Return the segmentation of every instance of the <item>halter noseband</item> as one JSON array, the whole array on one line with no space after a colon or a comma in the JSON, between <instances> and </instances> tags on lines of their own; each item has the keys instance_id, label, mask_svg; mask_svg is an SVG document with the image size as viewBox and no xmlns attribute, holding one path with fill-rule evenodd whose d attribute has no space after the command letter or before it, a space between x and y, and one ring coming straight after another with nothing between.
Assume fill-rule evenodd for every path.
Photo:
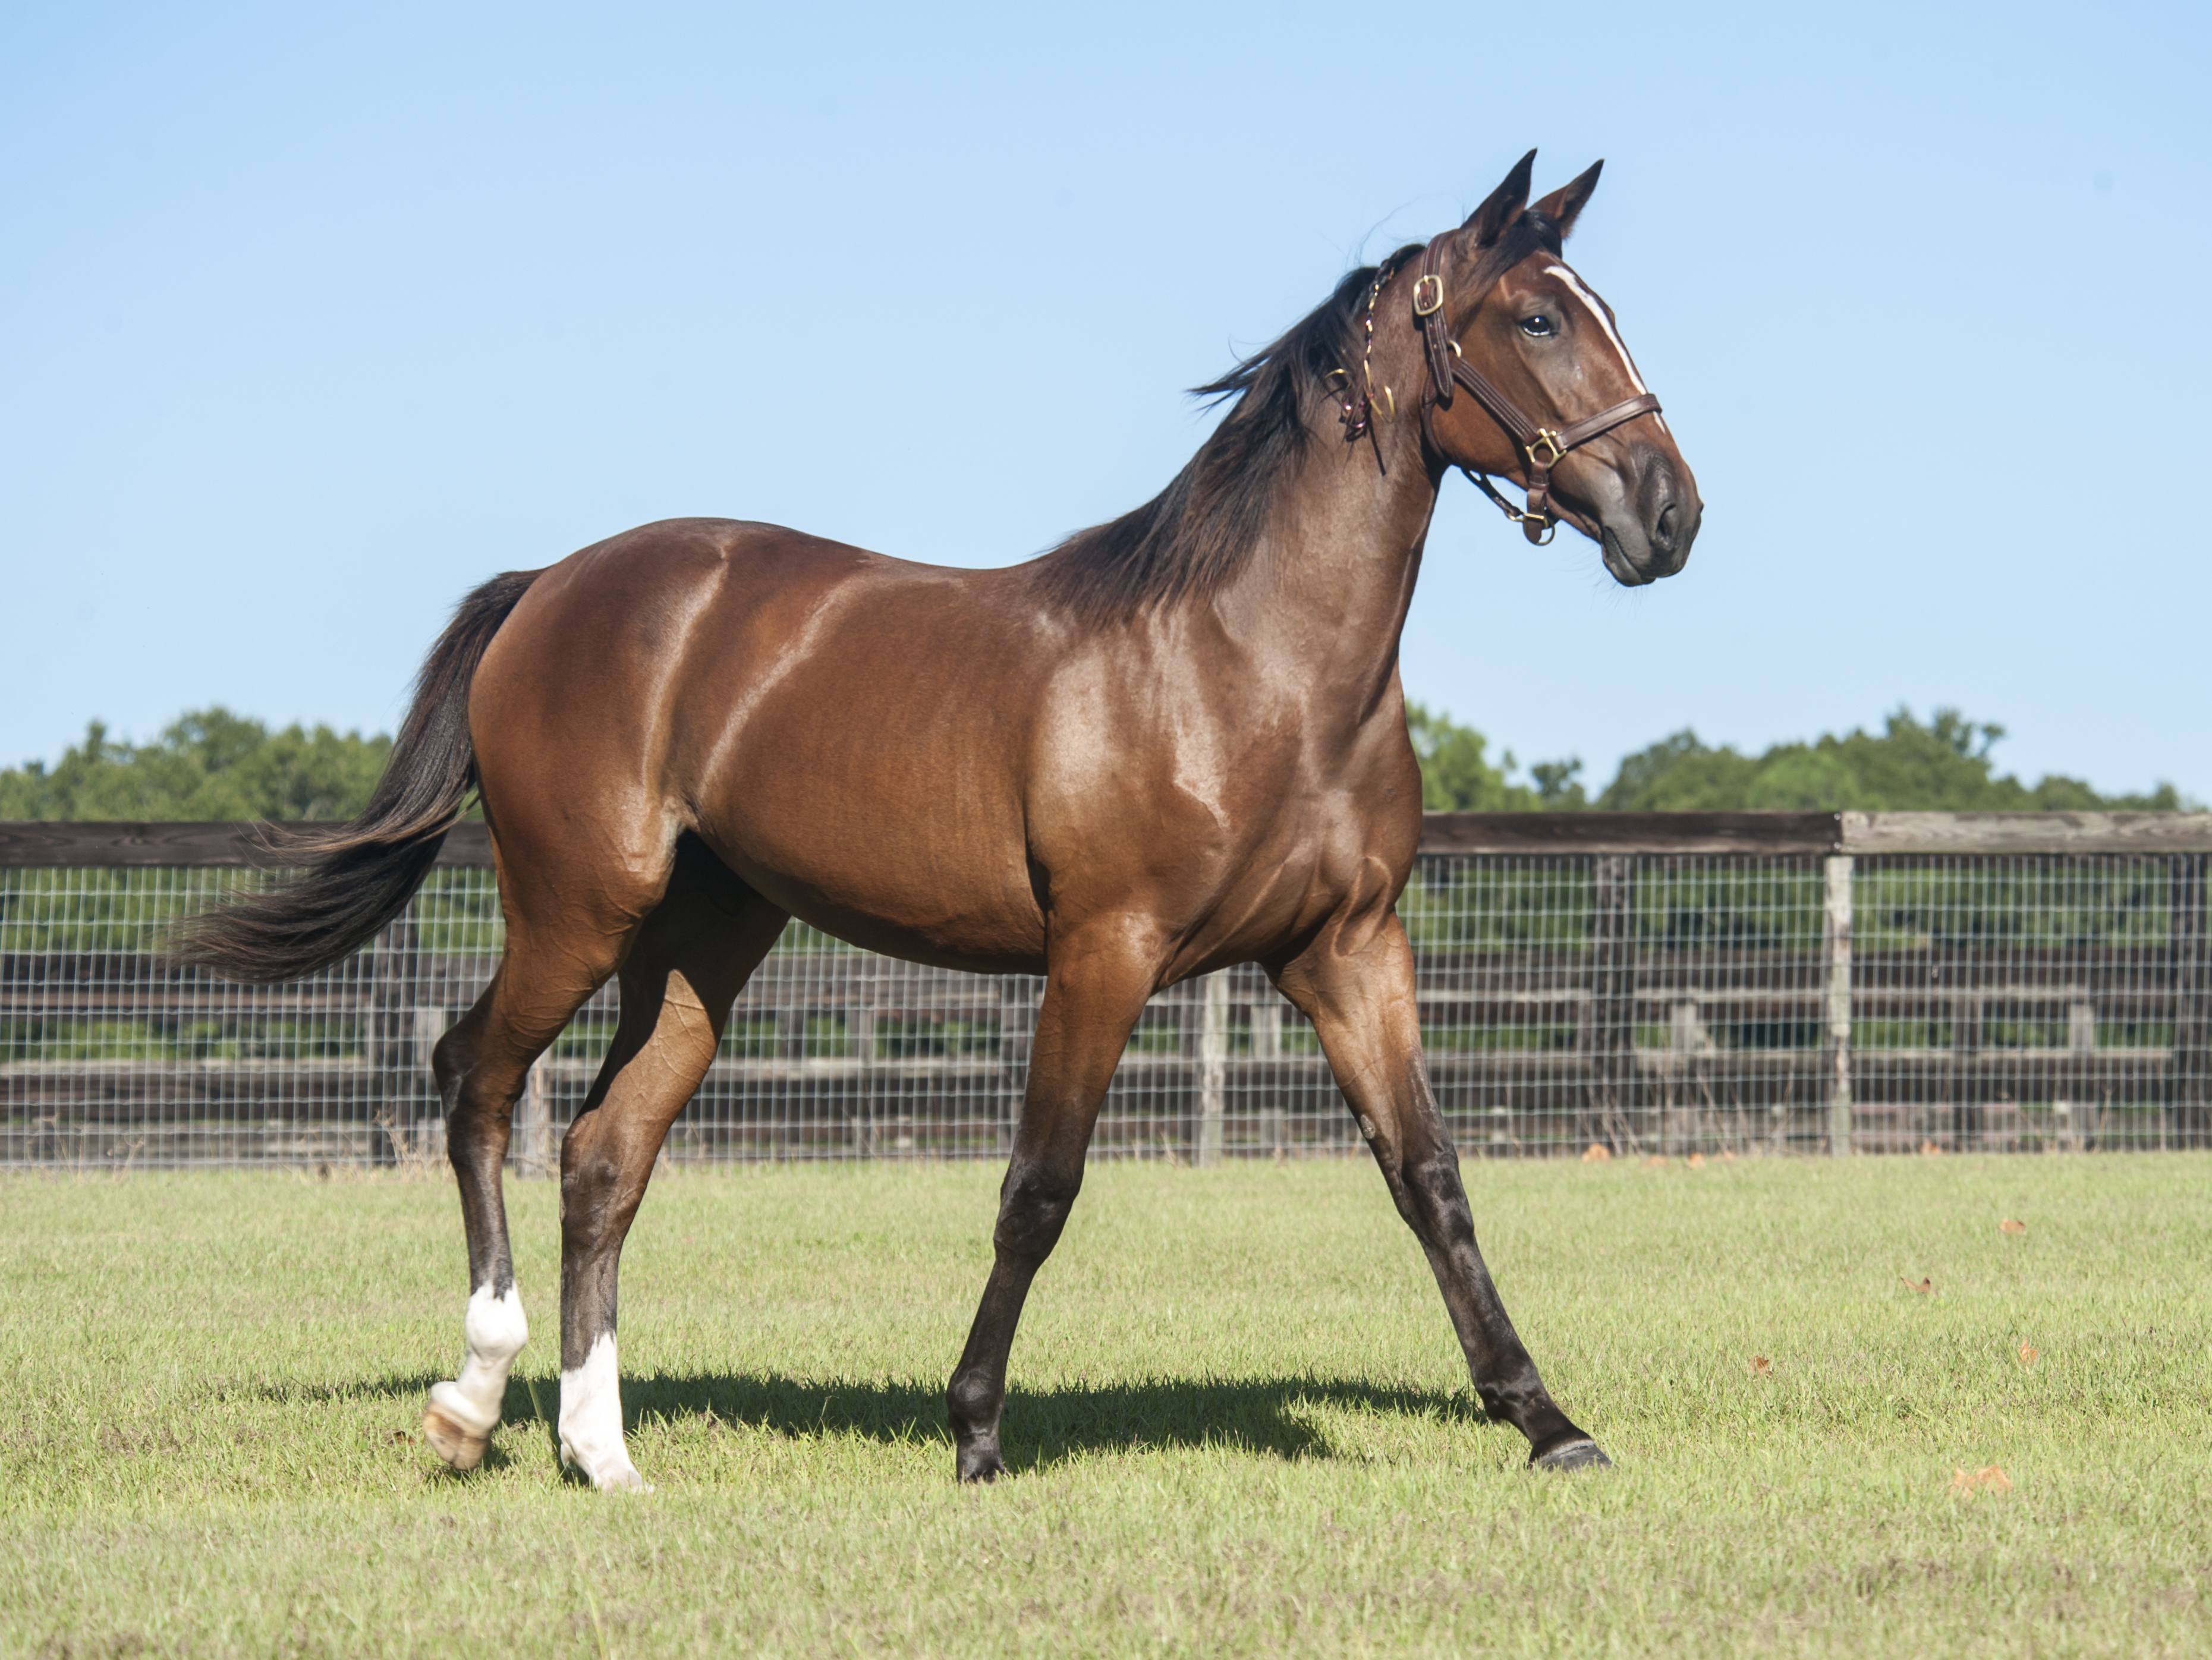
<instances>
[{"instance_id":1,"label":"halter noseband","mask_svg":"<svg viewBox=\"0 0 2212 1660\"><path fill-rule=\"evenodd\" d=\"M1460 463L1460 470L1512 520L1520 524L1528 542L1540 546L1551 539L1559 517L1550 500L1550 471L1571 451L1644 414L1656 414L1662 407L1656 396L1644 392L1557 430L1538 426L1528 419L1511 398L1462 355L1457 342L1449 336L1443 279L1438 269L1441 246L1456 232L1446 232L1425 246L1413 293L1414 316L1424 338L1429 375L1421 405L1422 435L1433 451L1445 454L1431 431L1431 409L1450 407L1456 386L1464 386L1513 439L1528 462L1526 508L1516 508L1482 472ZM1370 315L1375 296L1393 273L1384 272L1369 297Z\"/></svg>"}]
</instances>

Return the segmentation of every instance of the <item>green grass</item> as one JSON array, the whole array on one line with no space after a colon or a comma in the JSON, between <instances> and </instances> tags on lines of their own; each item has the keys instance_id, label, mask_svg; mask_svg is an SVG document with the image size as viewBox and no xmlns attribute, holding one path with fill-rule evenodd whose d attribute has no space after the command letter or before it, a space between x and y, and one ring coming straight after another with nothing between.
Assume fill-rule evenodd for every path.
<instances>
[{"instance_id":1,"label":"green grass","mask_svg":"<svg viewBox=\"0 0 2212 1660\"><path fill-rule=\"evenodd\" d=\"M635 1459L656 1493L608 1498L561 1481L537 1409L555 1407L556 1192L545 1183L510 1185L525 1297L537 1324L486 1469L453 1479L410 1439L424 1387L455 1361L465 1278L454 1195L445 1183L209 1176L9 1180L0 1186L0 1648L34 1654L1315 1653L2185 1654L2212 1648L2208 1160L2175 1156L1468 1166L1480 1227L1508 1302L1559 1398L1620 1461L1616 1470L1562 1479L1525 1473L1521 1437L1477 1417L1427 1269L1364 1163L1097 1170L1017 1343L1006 1441L1016 1477L987 1491L955 1487L939 1396L982 1281L996 1171L969 1166L672 1174L655 1184L629 1250L622 1342ZM2011 1491L1955 1494L1954 1470L2002 1465Z\"/></svg>"}]
</instances>

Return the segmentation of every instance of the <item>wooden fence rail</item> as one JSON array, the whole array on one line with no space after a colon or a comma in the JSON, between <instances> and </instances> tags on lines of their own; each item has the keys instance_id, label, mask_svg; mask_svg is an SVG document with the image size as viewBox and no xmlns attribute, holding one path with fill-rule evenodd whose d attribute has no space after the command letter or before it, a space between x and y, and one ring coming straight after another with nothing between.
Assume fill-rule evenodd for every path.
<instances>
[{"instance_id":1,"label":"wooden fence rail","mask_svg":"<svg viewBox=\"0 0 2212 1660\"><path fill-rule=\"evenodd\" d=\"M2204 906L2212 815L1568 814L1429 815L1403 913L1416 944L1426 1060L1441 1105L1468 1152L1817 1150L2206 1145L2212 978ZM157 952L159 925L225 878L190 875L281 863L285 829L225 824L0 823L0 1162L284 1162L410 1158L438 1149L443 1115L427 1073L430 1046L487 982L498 949L483 826L457 826L440 854L450 881L352 960L295 986L234 987L170 964ZM724 1047L677 1136L679 1155L747 1158L996 1154L1018 1112L1040 984L898 964L811 936L779 947L738 1002ZM1194 1159L1346 1151L1357 1146L1310 1029L1253 968L1169 988L1146 1013L1100 1123L1102 1153ZM595 1073L616 1014L611 986L592 999L536 1071L519 1110L518 1162L543 1170Z\"/></svg>"}]
</instances>

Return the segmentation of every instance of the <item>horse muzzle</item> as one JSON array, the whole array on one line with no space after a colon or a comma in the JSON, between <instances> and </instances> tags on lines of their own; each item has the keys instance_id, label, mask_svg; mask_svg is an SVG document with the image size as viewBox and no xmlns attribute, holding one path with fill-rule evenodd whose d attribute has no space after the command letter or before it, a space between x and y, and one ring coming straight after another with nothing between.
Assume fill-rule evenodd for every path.
<instances>
[{"instance_id":1,"label":"horse muzzle","mask_svg":"<svg viewBox=\"0 0 2212 1660\"><path fill-rule=\"evenodd\" d=\"M1632 482L1612 468L1599 470L1596 512L1589 515L1598 522L1601 556L1609 573L1622 586L1640 586L1679 573L1685 566L1701 524L1702 505L1692 478L1680 463L1662 454L1649 453L1637 459Z\"/></svg>"}]
</instances>

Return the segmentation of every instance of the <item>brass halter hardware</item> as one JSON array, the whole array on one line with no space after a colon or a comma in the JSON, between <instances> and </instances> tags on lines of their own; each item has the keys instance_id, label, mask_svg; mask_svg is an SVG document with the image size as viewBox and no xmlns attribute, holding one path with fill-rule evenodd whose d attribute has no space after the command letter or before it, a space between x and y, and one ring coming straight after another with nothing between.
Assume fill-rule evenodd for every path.
<instances>
[{"instance_id":1,"label":"brass halter hardware","mask_svg":"<svg viewBox=\"0 0 2212 1660\"><path fill-rule=\"evenodd\" d=\"M1497 506L1510 521L1522 524L1529 541L1538 546L1548 545L1555 536L1559 521L1541 513L1533 513L1514 505L1491 481L1486 476L1463 466L1459 470Z\"/></svg>"},{"instance_id":2,"label":"brass halter hardware","mask_svg":"<svg viewBox=\"0 0 2212 1660\"><path fill-rule=\"evenodd\" d=\"M1549 500L1550 472L1574 449L1644 414L1657 415L1662 406L1656 397L1644 392L1557 430L1538 426L1498 387L1466 360L1449 332L1441 264L1443 247L1455 232L1446 232L1428 244L1422 252L1412 295L1415 326L1422 336L1430 375L1420 407L1423 433L1432 451L1443 455L1431 430L1431 409L1451 404L1456 386L1464 386L1516 443L1529 463L1526 506L1516 509L1481 471L1458 463L1462 471L1539 546L1549 542L1560 516ZM1370 290L1367 309L1368 345L1371 353L1373 311L1376 296L1395 271L1385 266ZM1480 286L1485 292L1502 271Z\"/></svg>"}]
</instances>

